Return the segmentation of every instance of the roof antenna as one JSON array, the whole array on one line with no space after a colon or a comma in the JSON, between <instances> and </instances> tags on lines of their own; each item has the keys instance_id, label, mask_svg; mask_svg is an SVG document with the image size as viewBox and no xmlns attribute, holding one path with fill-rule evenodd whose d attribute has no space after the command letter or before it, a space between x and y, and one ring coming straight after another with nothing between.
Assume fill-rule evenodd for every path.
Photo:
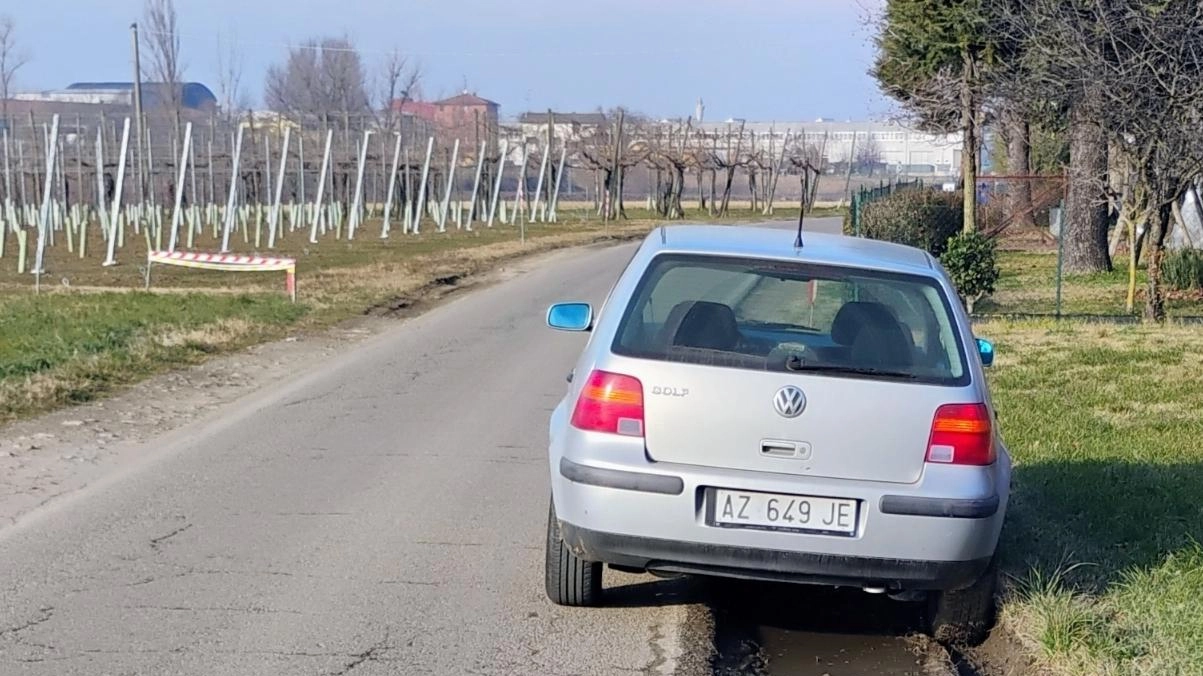
<instances>
[{"instance_id":1,"label":"roof antenna","mask_svg":"<svg viewBox=\"0 0 1203 676\"><path fill-rule=\"evenodd\" d=\"M661 241L661 245L666 245L666 229L663 225L660 227Z\"/></svg>"},{"instance_id":2,"label":"roof antenna","mask_svg":"<svg viewBox=\"0 0 1203 676\"><path fill-rule=\"evenodd\" d=\"M805 210L805 195L803 195L798 222L797 235L794 244L794 249L802 249L804 245L802 236L803 230L803 225Z\"/></svg>"}]
</instances>

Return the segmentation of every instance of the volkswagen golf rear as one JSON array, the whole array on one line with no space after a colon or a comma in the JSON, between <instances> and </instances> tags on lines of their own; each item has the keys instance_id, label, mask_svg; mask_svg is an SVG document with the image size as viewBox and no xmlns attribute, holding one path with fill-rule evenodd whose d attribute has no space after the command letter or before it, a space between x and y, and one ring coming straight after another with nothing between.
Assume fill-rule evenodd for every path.
<instances>
[{"instance_id":1,"label":"volkswagen golf rear","mask_svg":"<svg viewBox=\"0 0 1203 676\"><path fill-rule=\"evenodd\" d=\"M600 312L576 302L551 307L547 322L555 328L593 332L573 371L570 388L550 420L551 509L548 522L546 588L552 601L569 606L601 604L603 566L665 574L695 574L856 587L905 599L927 598L932 631L940 639L978 641L989 627L996 573L996 548L1007 502L1011 462L1000 439L982 369L994 356L990 343L975 339L950 282L934 258L917 249L876 241L812 234L795 248L792 233L760 228L685 226L658 230L648 237L620 276Z\"/></svg>"}]
</instances>

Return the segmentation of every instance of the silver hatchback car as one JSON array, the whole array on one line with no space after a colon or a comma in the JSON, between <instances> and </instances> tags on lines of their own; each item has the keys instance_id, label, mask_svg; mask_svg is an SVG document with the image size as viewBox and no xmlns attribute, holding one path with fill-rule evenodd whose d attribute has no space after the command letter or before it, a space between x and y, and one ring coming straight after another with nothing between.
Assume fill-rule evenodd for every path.
<instances>
[{"instance_id":1,"label":"silver hatchback car","mask_svg":"<svg viewBox=\"0 0 1203 676\"><path fill-rule=\"evenodd\" d=\"M664 574L694 574L855 587L908 600L928 599L930 630L940 640L976 642L990 627L996 579L996 549L1008 499L1012 463L998 433L983 368L994 360L991 343L974 338L968 318L939 262L924 251L891 243L810 233L798 249L790 231L754 227L676 226L655 230L639 248L596 315L587 303L562 303L550 307L546 321L555 329L593 332L573 371L568 392L551 416L549 452L552 496L547 535L546 588L552 602L579 607L602 603L602 566Z\"/></svg>"}]
</instances>

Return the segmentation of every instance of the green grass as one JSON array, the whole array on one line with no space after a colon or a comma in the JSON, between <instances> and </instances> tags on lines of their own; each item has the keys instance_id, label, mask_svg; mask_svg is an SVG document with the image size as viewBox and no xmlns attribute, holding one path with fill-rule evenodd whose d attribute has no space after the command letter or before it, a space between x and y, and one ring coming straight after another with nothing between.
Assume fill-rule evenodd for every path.
<instances>
[{"instance_id":1,"label":"green grass","mask_svg":"<svg viewBox=\"0 0 1203 676\"><path fill-rule=\"evenodd\" d=\"M293 305L280 296L224 296L193 294L176 297L143 293L102 293L93 294L11 297L4 299L0 316L0 331L7 339L0 347L0 380L25 377L59 366L77 357L127 349L148 333L166 327L186 330L208 323L232 317L252 318L269 323L289 323L304 312L304 305Z\"/></svg>"},{"instance_id":2,"label":"green grass","mask_svg":"<svg viewBox=\"0 0 1203 676\"><path fill-rule=\"evenodd\" d=\"M141 292L88 294L0 295L0 421L47 407L89 400L167 366L192 363L213 352L248 344L298 320L308 311L304 304L294 305L281 295L213 294L161 295Z\"/></svg>"},{"instance_id":3,"label":"green grass","mask_svg":"<svg viewBox=\"0 0 1203 676\"><path fill-rule=\"evenodd\" d=\"M990 376L1005 439L1015 461L1012 501L1003 540L1005 568L1017 583L1004 609L1003 620L1052 672L1064 674L1203 674L1203 547L1203 389L1203 332L1182 327L1109 327L999 322L982 324L976 331L997 341L999 358Z\"/></svg>"},{"instance_id":4,"label":"green grass","mask_svg":"<svg viewBox=\"0 0 1203 676\"><path fill-rule=\"evenodd\" d=\"M978 303L974 310L983 314L1054 314L1056 307L1056 253L1005 251L998 251L998 262L1001 274L994 294ZM1062 313L1067 314L1095 314L1118 315L1129 314L1125 308L1128 280L1128 261L1116 259L1113 270L1108 272L1072 275L1064 275L1062 291ZM1203 315L1203 302L1191 299L1170 299L1167 304L1169 315L1192 316ZM1141 266L1137 271L1137 292L1142 294L1147 282L1146 270ZM1138 294L1135 314L1139 314L1144 298Z\"/></svg>"}]
</instances>

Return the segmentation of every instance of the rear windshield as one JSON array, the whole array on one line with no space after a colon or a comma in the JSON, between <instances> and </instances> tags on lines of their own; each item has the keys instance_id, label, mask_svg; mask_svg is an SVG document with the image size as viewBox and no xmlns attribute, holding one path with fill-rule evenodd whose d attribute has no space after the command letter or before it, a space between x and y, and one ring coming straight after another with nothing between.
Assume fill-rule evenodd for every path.
<instances>
[{"instance_id":1,"label":"rear windshield","mask_svg":"<svg viewBox=\"0 0 1203 676\"><path fill-rule=\"evenodd\" d=\"M612 351L624 356L739 368L819 373L824 375L924 381L933 384L962 385L968 382L965 360L947 299L935 281L925 277L839 267L807 265L793 262L690 255L665 254L655 258L640 282L621 323Z\"/></svg>"}]
</instances>

